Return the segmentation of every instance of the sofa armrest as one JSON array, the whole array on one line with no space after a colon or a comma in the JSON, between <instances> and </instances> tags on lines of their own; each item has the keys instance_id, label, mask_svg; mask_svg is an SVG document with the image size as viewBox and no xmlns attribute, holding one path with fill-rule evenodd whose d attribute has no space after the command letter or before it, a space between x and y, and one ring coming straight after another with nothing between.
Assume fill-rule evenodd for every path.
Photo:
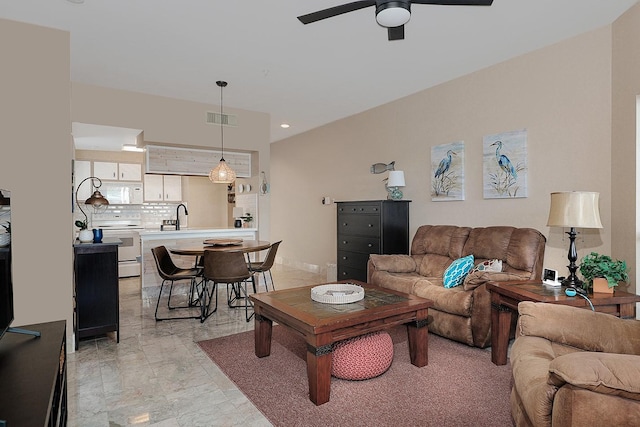
<instances>
[{"instance_id":1,"label":"sofa armrest","mask_svg":"<svg viewBox=\"0 0 640 427\"><path fill-rule=\"evenodd\" d=\"M414 259L409 255L387 255L371 254L369 260L374 270L383 271L387 271L393 273L408 273L415 272L417 267Z\"/></svg>"},{"instance_id":2,"label":"sofa armrest","mask_svg":"<svg viewBox=\"0 0 640 427\"><path fill-rule=\"evenodd\" d=\"M547 339L553 342L571 346L582 350L599 352L640 355L640 321L632 319L621 319L609 314L594 312L587 309L556 304L540 303L525 301L518 304L519 313L517 334L523 336L535 336Z\"/></svg>"},{"instance_id":3,"label":"sofa armrest","mask_svg":"<svg viewBox=\"0 0 640 427\"><path fill-rule=\"evenodd\" d=\"M526 277L517 274L505 272L476 271L475 271L467 275L463 283L463 288L467 291L472 290L490 281L495 282L517 281L528 280L528 276Z\"/></svg>"},{"instance_id":4,"label":"sofa armrest","mask_svg":"<svg viewBox=\"0 0 640 427\"><path fill-rule=\"evenodd\" d=\"M550 375L549 382L558 387L568 384L602 394L614 395L640 401L640 356L634 355L592 352L576 352L557 357L550 363L549 368Z\"/></svg>"}]
</instances>

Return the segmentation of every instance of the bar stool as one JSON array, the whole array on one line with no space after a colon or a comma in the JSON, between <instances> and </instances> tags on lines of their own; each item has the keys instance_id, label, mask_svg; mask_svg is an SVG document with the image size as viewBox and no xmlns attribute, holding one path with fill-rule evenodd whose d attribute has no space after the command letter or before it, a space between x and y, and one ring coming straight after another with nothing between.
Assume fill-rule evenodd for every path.
<instances>
[{"instance_id":1,"label":"bar stool","mask_svg":"<svg viewBox=\"0 0 640 427\"><path fill-rule=\"evenodd\" d=\"M155 321L182 319L200 318L202 314L178 317L158 317L158 309L164 286L166 282L170 282L167 304L168 310L198 307L201 304L199 286L197 279L201 276L201 269L197 268L181 268L176 266L165 246L159 246L151 249L155 260L158 273L163 280L161 286L156 305L155 316ZM186 305L171 306L171 300L174 282L188 280L190 280L190 287Z\"/></svg>"}]
</instances>

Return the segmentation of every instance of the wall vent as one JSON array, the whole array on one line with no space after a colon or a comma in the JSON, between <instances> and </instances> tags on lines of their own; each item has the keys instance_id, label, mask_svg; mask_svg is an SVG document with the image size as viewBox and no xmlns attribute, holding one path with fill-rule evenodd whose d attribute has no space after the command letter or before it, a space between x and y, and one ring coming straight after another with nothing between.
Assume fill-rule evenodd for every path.
<instances>
[{"instance_id":1,"label":"wall vent","mask_svg":"<svg viewBox=\"0 0 640 427\"><path fill-rule=\"evenodd\" d=\"M221 125L219 124L230 126L237 126L237 116L232 114L223 114L212 112L207 112L206 117L206 123L210 124L214 124Z\"/></svg>"}]
</instances>

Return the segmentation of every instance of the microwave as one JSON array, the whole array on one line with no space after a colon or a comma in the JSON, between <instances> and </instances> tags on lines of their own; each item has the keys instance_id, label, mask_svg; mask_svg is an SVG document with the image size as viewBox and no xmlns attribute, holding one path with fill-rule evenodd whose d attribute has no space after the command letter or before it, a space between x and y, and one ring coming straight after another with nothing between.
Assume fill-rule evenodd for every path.
<instances>
[{"instance_id":1,"label":"microwave","mask_svg":"<svg viewBox=\"0 0 640 427\"><path fill-rule=\"evenodd\" d=\"M102 186L98 189L109 202L109 204L143 204L143 184L140 182L109 182L103 181Z\"/></svg>"}]
</instances>

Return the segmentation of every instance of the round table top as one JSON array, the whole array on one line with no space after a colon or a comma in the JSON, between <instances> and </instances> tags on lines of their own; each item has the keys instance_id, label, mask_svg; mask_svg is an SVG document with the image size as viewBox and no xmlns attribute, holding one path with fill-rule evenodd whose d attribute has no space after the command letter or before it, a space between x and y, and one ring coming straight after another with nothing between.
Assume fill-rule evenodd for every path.
<instances>
[{"instance_id":1,"label":"round table top","mask_svg":"<svg viewBox=\"0 0 640 427\"><path fill-rule=\"evenodd\" d=\"M204 255L205 250L222 251L239 251L247 253L248 252L255 252L268 249L271 245L269 241L247 240L243 240L241 244L213 245L204 244L201 246L194 246L174 247L168 248L169 251L177 255L183 255L200 256Z\"/></svg>"}]
</instances>

